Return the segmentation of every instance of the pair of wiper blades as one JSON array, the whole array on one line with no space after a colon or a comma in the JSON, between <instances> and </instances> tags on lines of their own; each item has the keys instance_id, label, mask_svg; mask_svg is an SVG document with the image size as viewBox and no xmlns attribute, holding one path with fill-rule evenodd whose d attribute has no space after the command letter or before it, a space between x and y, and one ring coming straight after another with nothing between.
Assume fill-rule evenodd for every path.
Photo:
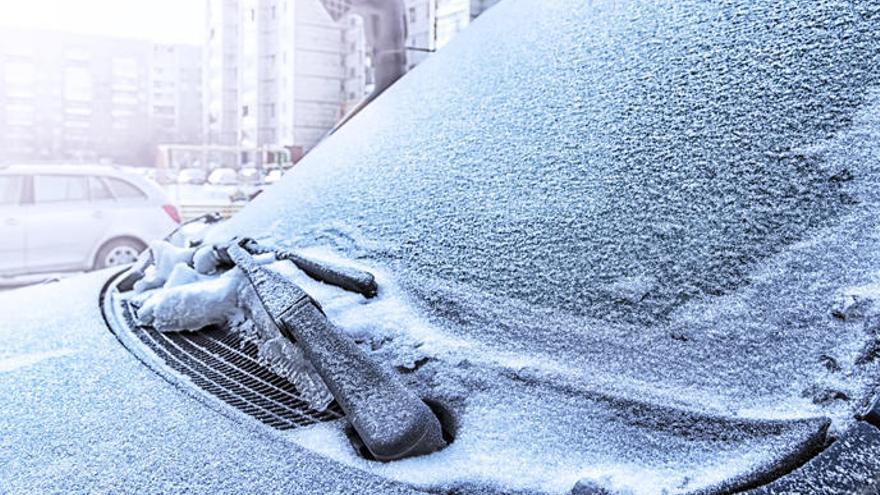
<instances>
[{"instance_id":1,"label":"pair of wiper blades","mask_svg":"<svg viewBox=\"0 0 880 495\"><path fill-rule=\"evenodd\" d=\"M343 410L363 444L376 459L386 461L431 453L445 446L440 422L425 402L404 386L397 377L374 360L328 319L318 303L294 282L257 262L253 256L273 252L278 259L288 259L313 278L371 297L376 296L376 283L372 274L356 270L332 267L311 261L291 253L264 248L250 238L231 243L223 250L231 262L244 272L262 306L280 333L300 347Z\"/></svg>"},{"instance_id":2,"label":"pair of wiper blades","mask_svg":"<svg viewBox=\"0 0 880 495\"><path fill-rule=\"evenodd\" d=\"M260 308L245 308L251 311L265 311L279 333L299 346L343 410L363 445L376 460L387 461L431 453L446 446L440 422L428 405L406 387L395 375L375 361L327 318L319 304L294 282L258 262L254 256L272 253L277 260L289 260L313 279L371 298L377 295L378 289L374 275L361 270L327 264L308 259L290 251L266 247L251 238L233 240L229 244L212 246L217 269L238 267L244 273L260 302ZM136 282L145 276L146 267L153 262L153 254L147 253L116 285L121 292L131 290ZM266 321L263 317L254 321Z\"/></svg>"}]
</instances>

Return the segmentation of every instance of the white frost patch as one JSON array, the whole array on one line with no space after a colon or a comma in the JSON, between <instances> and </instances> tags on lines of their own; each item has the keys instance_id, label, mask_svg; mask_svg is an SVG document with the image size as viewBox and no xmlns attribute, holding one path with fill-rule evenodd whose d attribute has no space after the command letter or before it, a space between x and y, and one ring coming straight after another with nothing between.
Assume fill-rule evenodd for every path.
<instances>
[{"instance_id":1,"label":"white frost patch","mask_svg":"<svg viewBox=\"0 0 880 495\"><path fill-rule=\"evenodd\" d=\"M593 438L584 438L576 430L570 435L566 428L553 423L571 424L578 422L578 411L569 411L565 416L552 421L530 406L535 404L511 394L510 400L502 403L477 401L464 411L458 438L447 448L431 455L385 463L367 461L359 457L352 448L340 424L327 423L289 431L285 435L297 444L348 465L385 477L427 488L457 483L473 482L519 490L566 495L579 479L588 478L614 493L637 495L688 492L722 482L733 473L745 472L762 462L766 455L759 444L753 452L736 449L732 452L698 452L682 453L679 463L628 460L601 447L610 437L634 433L608 425L609 429L597 429ZM683 445L672 445L672 452Z\"/></svg>"},{"instance_id":2,"label":"white frost patch","mask_svg":"<svg viewBox=\"0 0 880 495\"><path fill-rule=\"evenodd\" d=\"M9 372L28 367L33 366L47 360L55 358L67 356L75 353L75 351L67 349L61 349L57 350L31 353L0 359L0 373L5 372Z\"/></svg>"},{"instance_id":3,"label":"white frost patch","mask_svg":"<svg viewBox=\"0 0 880 495\"><path fill-rule=\"evenodd\" d=\"M876 301L880 299L880 283L875 283L856 287L852 287L845 290L839 295L835 301L831 312L837 317L845 320L872 316L877 314Z\"/></svg>"},{"instance_id":4,"label":"white frost patch","mask_svg":"<svg viewBox=\"0 0 880 495\"><path fill-rule=\"evenodd\" d=\"M135 292L140 293L149 290L161 287L165 284L174 269L180 264L189 265L192 261L195 250L190 248L179 248L165 241L156 241L150 244L150 251L153 255L154 261L153 265L146 270L144 278L138 281L134 286Z\"/></svg>"},{"instance_id":5,"label":"white frost patch","mask_svg":"<svg viewBox=\"0 0 880 495\"><path fill-rule=\"evenodd\" d=\"M161 332L169 332L190 330L195 331L210 325L223 325L241 319L241 312L238 306L237 294L244 277L240 270L233 269L218 277L179 285L171 285L151 295L137 312L138 324L151 326ZM171 273L186 272L186 269L174 269Z\"/></svg>"}]
</instances>

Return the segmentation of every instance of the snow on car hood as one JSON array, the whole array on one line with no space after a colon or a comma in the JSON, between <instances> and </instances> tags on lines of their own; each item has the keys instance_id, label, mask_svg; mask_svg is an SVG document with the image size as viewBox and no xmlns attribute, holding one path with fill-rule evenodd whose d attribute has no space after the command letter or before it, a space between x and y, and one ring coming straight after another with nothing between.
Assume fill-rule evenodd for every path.
<instances>
[{"instance_id":1,"label":"snow on car hood","mask_svg":"<svg viewBox=\"0 0 880 495\"><path fill-rule=\"evenodd\" d=\"M314 493L415 493L412 489L339 464L224 416L166 382L122 347L103 321L96 299L111 273L103 271L54 283L0 293L0 432L0 493L118 493L122 494L197 493L301 493L304 488Z\"/></svg>"}]
</instances>

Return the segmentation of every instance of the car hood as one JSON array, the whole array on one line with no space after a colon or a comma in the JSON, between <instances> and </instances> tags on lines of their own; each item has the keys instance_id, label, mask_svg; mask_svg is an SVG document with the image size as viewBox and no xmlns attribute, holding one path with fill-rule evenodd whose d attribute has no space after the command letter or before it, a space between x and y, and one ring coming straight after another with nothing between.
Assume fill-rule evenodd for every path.
<instances>
[{"instance_id":1,"label":"car hood","mask_svg":"<svg viewBox=\"0 0 880 495\"><path fill-rule=\"evenodd\" d=\"M54 283L0 294L0 342L0 432L0 493L412 493L412 489L349 468L240 422L235 421L174 388L125 350L103 322L97 298L111 273L101 272Z\"/></svg>"}]
</instances>

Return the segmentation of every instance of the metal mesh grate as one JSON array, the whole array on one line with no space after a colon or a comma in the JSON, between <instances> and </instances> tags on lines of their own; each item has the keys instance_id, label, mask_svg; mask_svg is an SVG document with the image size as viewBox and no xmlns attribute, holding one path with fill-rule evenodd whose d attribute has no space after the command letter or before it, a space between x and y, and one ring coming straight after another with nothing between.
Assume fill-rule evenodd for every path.
<instances>
[{"instance_id":1,"label":"metal mesh grate","mask_svg":"<svg viewBox=\"0 0 880 495\"><path fill-rule=\"evenodd\" d=\"M219 329L208 329L197 332L175 333L164 334L152 329L131 325L134 334L173 369L191 380L198 387L228 404L268 425L281 430L286 430L341 418L343 413L335 401L324 412L313 409L304 401L294 385L259 363L256 345L244 341L235 334Z\"/></svg>"}]
</instances>

